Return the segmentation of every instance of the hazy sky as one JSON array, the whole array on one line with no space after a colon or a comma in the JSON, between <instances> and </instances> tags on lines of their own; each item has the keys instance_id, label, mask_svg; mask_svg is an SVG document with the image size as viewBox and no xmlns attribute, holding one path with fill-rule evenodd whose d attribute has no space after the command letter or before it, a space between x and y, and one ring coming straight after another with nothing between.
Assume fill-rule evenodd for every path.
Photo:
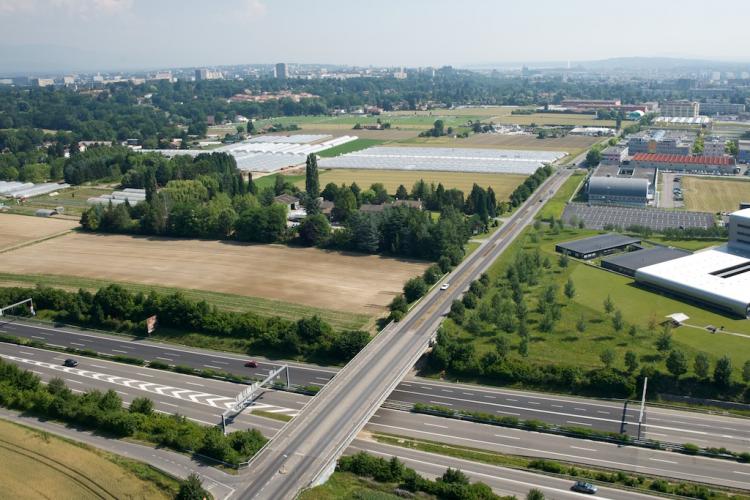
<instances>
[{"instance_id":1,"label":"hazy sky","mask_svg":"<svg viewBox=\"0 0 750 500\"><path fill-rule=\"evenodd\" d=\"M241 63L306 62L387 65L465 65L513 61L583 60L625 56L665 56L750 61L750 0L630 0L617 2L602 0L191 0L0 0L0 61L23 60L29 65L43 65L69 58L69 66L81 69L107 60L114 67L168 67ZM7 45L21 46L15 57Z\"/></svg>"}]
</instances>

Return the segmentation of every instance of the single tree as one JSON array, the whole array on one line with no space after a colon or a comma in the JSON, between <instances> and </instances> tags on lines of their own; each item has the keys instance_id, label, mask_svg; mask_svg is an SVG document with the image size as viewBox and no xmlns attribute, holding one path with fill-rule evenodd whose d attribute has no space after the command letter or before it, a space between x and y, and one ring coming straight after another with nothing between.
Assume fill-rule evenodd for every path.
<instances>
[{"instance_id":1,"label":"single tree","mask_svg":"<svg viewBox=\"0 0 750 500\"><path fill-rule=\"evenodd\" d=\"M606 349L600 353L600 359L606 368L610 368L613 363L615 359L615 354L613 350L609 349Z\"/></svg>"},{"instance_id":2,"label":"single tree","mask_svg":"<svg viewBox=\"0 0 750 500\"><path fill-rule=\"evenodd\" d=\"M679 379L679 377L687 372L688 368L688 363L686 358L683 352L675 349L670 352L668 356L666 361L666 365L668 370L675 378Z\"/></svg>"},{"instance_id":3,"label":"single tree","mask_svg":"<svg viewBox=\"0 0 750 500\"><path fill-rule=\"evenodd\" d=\"M569 278L566 283L564 288L564 292L565 296L569 299L571 299L575 296L576 292L574 283L571 278Z\"/></svg>"},{"instance_id":4,"label":"single tree","mask_svg":"<svg viewBox=\"0 0 750 500\"><path fill-rule=\"evenodd\" d=\"M730 358L725 355L717 361L714 370L714 382L718 385L722 387L727 387L731 384L732 367L732 363Z\"/></svg>"},{"instance_id":5,"label":"single tree","mask_svg":"<svg viewBox=\"0 0 750 500\"><path fill-rule=\"evenodd\" d=\"M631 325L628 331L629 337L630 335L633 339L634 338L637 336L638 331L636 326L635 325Z\"/></svg>"},{"instance_id":6,"label":"single tree","mask_svg":"<svg viewBox=\"0 0 750 500\"><path fill-rule=\"evenodd\" d=\"M316 154L312 153L308 155L306 162L305 179L305 190L308 196L312 198L317 198L320 194L320 189L317 159Z\"/></svg>"},{"instance_id":7,"label":"single tree","mask_svg":"<svg viewBox=\"0 0 750 500\"><path fill-rule=\"evenodd\" d=\"M750 360L748 360L744 363L742 371L742 378L745 383L750 383Z\"/></svg>"},{"instance_id":8,"label":"single tree","mask_svg":"<svg viewBox=\"0 0 750 500\"><path fill-rule=\"evenodd\" d=\"M637 354L632 351L627 351L624 356L625 365L629 373L634 373L637 369L639 365Z\"/></svg>"},{"instance_id":9,"label":"single tree","mask_svg":"<svg viewBox=\"0 0 750 500\"><path fill-rule=\"evenodd\" d=\"M671 332L665 330L658 336L655 344L658 351L663 353L669 351L673 345Z\"/></svg>"},{"instance_id":10,"label":"single tree","mask_svg":"<svg viewBox=\"0 0 750 500\"><path fill-rule=\"evenodd\" d=\"M404 185L402 183L397 189L396 193L395 197L399 200L404 200L408 199L408 193Z\"/></svg>"},{"instance_id":11,"label":"single tree","mask_svg":"<svg viewBox=\"0 0 750 500\"><path fill-rule=\"evenodd\" d=\"M609 314L613 312L615 308L614 302L612 300L610 294L609 296L608 294L603 303L604 309L607 314Z\"/></svg>"},{"instance_id":12,"label":"single tree","mask_svg":"<svg viewBox=\"0 0 750 500\"><path fill-rule=\"evenodd\" d=\"M563 269L568 267L569 263L569 258L567 254L562 254L558 259L558 266Z\"/></svg>"},{"instance_id":13,"label":"single tree","mask_svg":"<svg viewBox=\"0 0 750 500\"><path fill-rule=\"evenodd\" d=\"M529 345L528 344L528 335L524 335L521 339L518 350L519 354L523 357L528 357L529 352L528 349Z\"/></svg>"},{"instance_id":14,"label":"single tree","mask_svg":"<svg viewBox=\"0 0 750 500\"><path fill-rule=\"evenodd\" d=\"M201 481L197 474L191 473L185 480L180 483L179 490L175 498L177 500L203 500L210 497L209 493L202 487Z\"/></svg>"},{"instance_id":15,"label":"single tree","mask_svg":"<svg viewBox=\"0 0 750 500\"><path fill-rule=\"evenodd\" d=\"M510 351L510 345L508 340L505 335L499 334L501 335L496 336L494 340L495 346L495 350L500 360L504 360L508 355Z\"/></svg>"},{"instance_id":16,"label":"single tree","mask_svg":"<svg viewBox=\"0 0 750 500\"><path fill-rule=\"evenodd\" d=\"M612 320L613 328L614 328L616 332L620 332L624 327L624 323L623 316L620 310L618 308L614 313Z\"/></svg>"},{"instance_id":17,"label":"single tree","mask_svg":"<svg viewBox=\"0 0 750 500\"><path fill-rule=\"evenodd\" d=\"M695 373L698 378L703 379L707 378L709 373L710 367L710 362L708 356L704 353L700 353L696 354L693 367Z\"/></svg>"},{"instance_id":18,"label":"single tree","mask_svg":"<svg viewBox=\"0 0 750 500\"><path fill-rule=\"evenodd\" d=\"M545 497L542 491L538 489L534 488L530 490L529 491L526 496L526 500L545 500Z\"/></svg>"},{"instance_id":19,"label":"single tree","mask_svg":"<svg viewBox=\"0 0 750 500\"><path fill-rule=\"evenodd\" d=\"M584 333L587 327L586 318L582 315L580 315L576 323L576 328L579 333Z\"/></svg>"}]
</instances>

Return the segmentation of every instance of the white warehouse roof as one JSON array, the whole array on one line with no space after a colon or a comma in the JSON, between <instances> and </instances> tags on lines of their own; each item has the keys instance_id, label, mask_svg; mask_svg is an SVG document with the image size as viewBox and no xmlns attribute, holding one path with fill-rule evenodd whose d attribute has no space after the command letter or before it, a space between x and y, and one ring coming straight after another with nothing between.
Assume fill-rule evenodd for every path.
<instances>
[{"instance_id":1,"label":"white warehouse roof","mask_svg":"<svg viewBox=\"0 0 750 500\"><path fill-rule=\"evenodd\" d=\"M706 302L744 317L750 316L750 258L741 254L731 252L725 247L719 247L643 268L637 270L635 275L636 281L668 290L672 292Z\"/></svg>"}]
</instances>

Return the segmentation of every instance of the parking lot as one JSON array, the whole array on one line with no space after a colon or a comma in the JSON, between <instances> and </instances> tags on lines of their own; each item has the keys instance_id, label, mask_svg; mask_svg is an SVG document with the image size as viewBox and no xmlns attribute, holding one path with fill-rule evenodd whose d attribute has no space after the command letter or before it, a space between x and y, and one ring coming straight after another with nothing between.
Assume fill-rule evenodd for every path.
<instances>
[{"instance_id":1,"label":"parking lot","mask_svg":"<svg viewBox=\"0 0 750 500\"><path fill-rule=\"evenodd\" d=\"M624 229L634 225L649 227L653 230L660 230L670 228L708 228L714 226L714 218L711 213L697 212L674 211L659 209L610 206L588 205L584 203L571 203L566 206L562 219L568 223L583 220L585 227L599 230L612 227Z\"/></svg>"}]
</instances>

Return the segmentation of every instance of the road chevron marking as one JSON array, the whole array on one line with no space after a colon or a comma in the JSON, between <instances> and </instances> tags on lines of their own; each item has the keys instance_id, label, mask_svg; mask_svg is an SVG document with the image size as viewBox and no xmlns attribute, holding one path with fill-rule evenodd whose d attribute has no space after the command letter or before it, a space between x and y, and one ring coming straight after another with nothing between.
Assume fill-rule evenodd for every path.
<instances>
[{"instance_id":1,"label":"road chevron marking","mask_svg":"<svg viewBox=\"0 0 750 500\"><path fill-rule=\"evenodd\" d=\"M234 405L234 399L229 397L159 384L86 370L63 366L45 362L10 355L0 354L0 357L21 363L33 365L86 378L93 379L150 393L213 407L222 410L230 408ZM296 416L298 410L260 403L251 406L257 409L270 409L274 412L283 412Z\"/></svg>"}]
</instances>

